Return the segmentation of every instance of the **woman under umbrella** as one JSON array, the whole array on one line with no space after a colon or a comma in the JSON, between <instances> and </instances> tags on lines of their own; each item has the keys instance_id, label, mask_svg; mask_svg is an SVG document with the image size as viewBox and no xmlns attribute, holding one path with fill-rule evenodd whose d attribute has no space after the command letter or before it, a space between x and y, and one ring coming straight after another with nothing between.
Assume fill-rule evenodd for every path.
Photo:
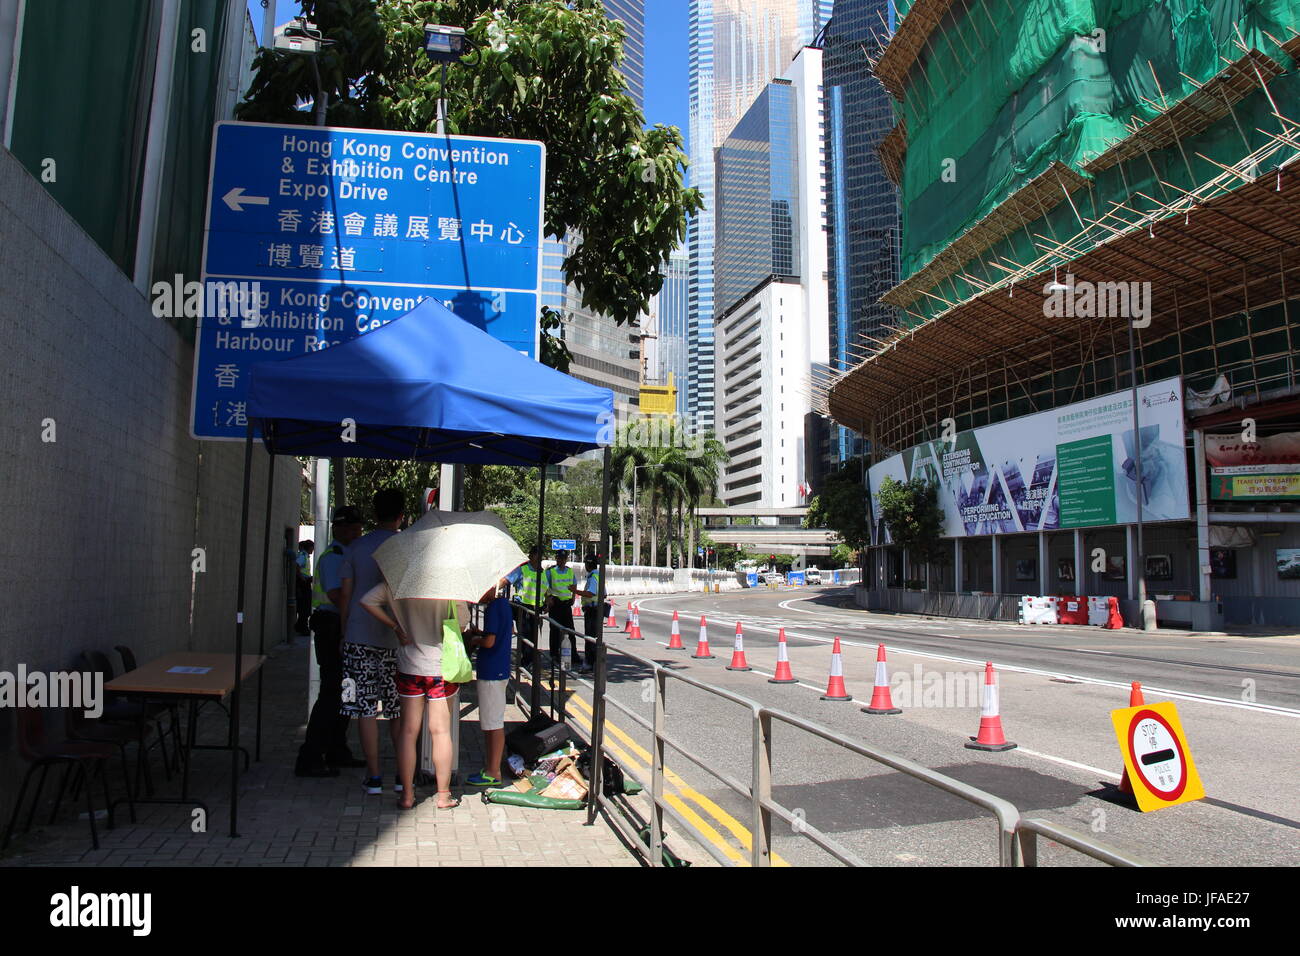
<instances>
[{"instance_id":1,"label":"woman under umbrella","mask_svg":"<svg viewBox=\"0 0 1300 956\"><path fill-rule=\"evenodd\" d=\"M398 739L398 776L403 788L398 807L406 810L414 806L414 780L420 727L426 722L431 736L438 809L453 809L459 802L450 791L452 758L451 719L459 684L471 678L461 636L474 633L466 604L486 599L500 578L527 559L497 516L486 512L428 512L411 528L385 542L373 555L384 579L362 598L362 607L396 632L399 641L397 687L402 706Z\"/></svg>"}]
</instances>

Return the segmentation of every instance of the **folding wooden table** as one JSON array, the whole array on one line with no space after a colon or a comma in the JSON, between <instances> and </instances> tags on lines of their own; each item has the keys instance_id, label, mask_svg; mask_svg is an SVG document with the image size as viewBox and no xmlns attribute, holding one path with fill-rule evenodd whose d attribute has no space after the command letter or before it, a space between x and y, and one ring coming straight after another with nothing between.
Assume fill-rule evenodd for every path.
<instances>
[{"instance_id":1,"label":"folding wooden table","mask_svg":"<svg viewBox=\"0 0 1300 956\"><path fill-rule=\"evenodd\" d=\"M206 811L206 805L188 795L190 753L194 750L242 750L247 768L248 754L233 738L233 722L225 745L203 745L196 743L197 712L203 702L225 700L233 691L236 681L233 654L218 652L173 652L108 681L105 686L107 692L142 698L184 700L188 702L185 742L182 748L182 788L180 797L159 797L137 798L136 803L183 804L200 806ZM241 681L246 682L266 661L266 656L245 654L241 658ZM260 733L260 711L258 716Z\"/></svg>"}]
</instances>

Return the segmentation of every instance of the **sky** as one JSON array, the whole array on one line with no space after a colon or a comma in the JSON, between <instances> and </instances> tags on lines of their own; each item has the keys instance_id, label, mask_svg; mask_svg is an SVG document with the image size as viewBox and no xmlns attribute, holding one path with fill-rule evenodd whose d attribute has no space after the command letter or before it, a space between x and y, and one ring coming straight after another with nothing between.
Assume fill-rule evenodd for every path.
<instances>
[{"instance_id":1,"label":"sky","mask_svg":"<svg viewBox=\"0 0 1300 956\"><path fill-rule=\"evenodd\" d=\"M678 126L686 138L688 130L687 44L688 0L646 0L645 44L646 48L646 66L645 110L647 126L659 123ZM299 12L297 0L272 0L276 5L276 22L281 25ZM260 43L264 14L261 0L248 0L248 8Z\"/></svg>"}]
</instances>

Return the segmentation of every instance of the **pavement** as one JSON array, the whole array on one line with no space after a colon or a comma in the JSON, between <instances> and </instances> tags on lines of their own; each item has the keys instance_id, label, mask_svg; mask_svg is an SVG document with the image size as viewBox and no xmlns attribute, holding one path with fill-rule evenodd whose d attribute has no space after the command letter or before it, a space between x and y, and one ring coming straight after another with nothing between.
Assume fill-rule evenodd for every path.
<instances>
[{"instance_id":1,"label":"pavement","mask_svg":"<svg viewBox=\"0 0 1300 956\"><path fill-rule=\"evenodd\" d=\"M338 778L298 778L292 767L305 730L308 650L305 640L275 649L265 668L265 702L262 755L240 779L239 838L229 837L229 755L224 752L195 752L191 762L191 790L208 807L206 816L198 806L137 805L137 823L128 823L125 805L119 808L114 830L100 829L100 849L92 850L82 801L64 800L59 821L47 826L50 799L29 834L17 833L0 866L473 866L639 866L639 862L602 817L586 827L586 812L507 807L482 803L477 787L457 786L452 789L464 796L459 808L436 811L431 787L419 789L417 808L399 813L391 788L395 767L387 732L383 732L386 794L368 796L359 784L363 770L342 770ZM473 690L461 691L461 777L482 765L482 742ZM223 742L227 727L221 712L209 706L200 717L200 743ZM241 742L254 749L254 694L246 694ZM179 777L166 782L155 756L154 778L159 796L179 794ZM513 702L507 709L507 730L524 719ZM122 792L119 763L109 777L115 797ZM54 790L52 772L47 798Z\"/></svg>"}]
</instances>

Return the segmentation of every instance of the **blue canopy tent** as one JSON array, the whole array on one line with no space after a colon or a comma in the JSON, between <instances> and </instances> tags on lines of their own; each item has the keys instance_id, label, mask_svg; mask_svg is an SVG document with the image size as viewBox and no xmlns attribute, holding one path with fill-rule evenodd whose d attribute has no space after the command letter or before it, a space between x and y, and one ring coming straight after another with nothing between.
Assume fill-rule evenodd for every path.
<instances>
[{"instance_id":1,"label":"blue canopy tent","mask_svg":"<svg viewBox=\"0 0 1300 956\"><path fill-rule=\"evenodd\" d=\"M254 439L258 434L270 455L258 653L263 650L270 539L270 510L275 454L536 466L542 471L538 537L540 547L544 515L546 466L590 449L605 448L598 602L605 600L605 544L608 540L609 464L614 422L613 393L539 364L429 298L406 315L345 343L285 360L262 363L250 369L235 640L236 682L231 701L232 743L231 836L237 836L239 760L239 707L251 465ZM604 693L604 640L598 642L597 702ZM258 671L258 734L260 747L261 675ZM541 682L533 671L534 710Z\"/></svg>"}]
</instances>

